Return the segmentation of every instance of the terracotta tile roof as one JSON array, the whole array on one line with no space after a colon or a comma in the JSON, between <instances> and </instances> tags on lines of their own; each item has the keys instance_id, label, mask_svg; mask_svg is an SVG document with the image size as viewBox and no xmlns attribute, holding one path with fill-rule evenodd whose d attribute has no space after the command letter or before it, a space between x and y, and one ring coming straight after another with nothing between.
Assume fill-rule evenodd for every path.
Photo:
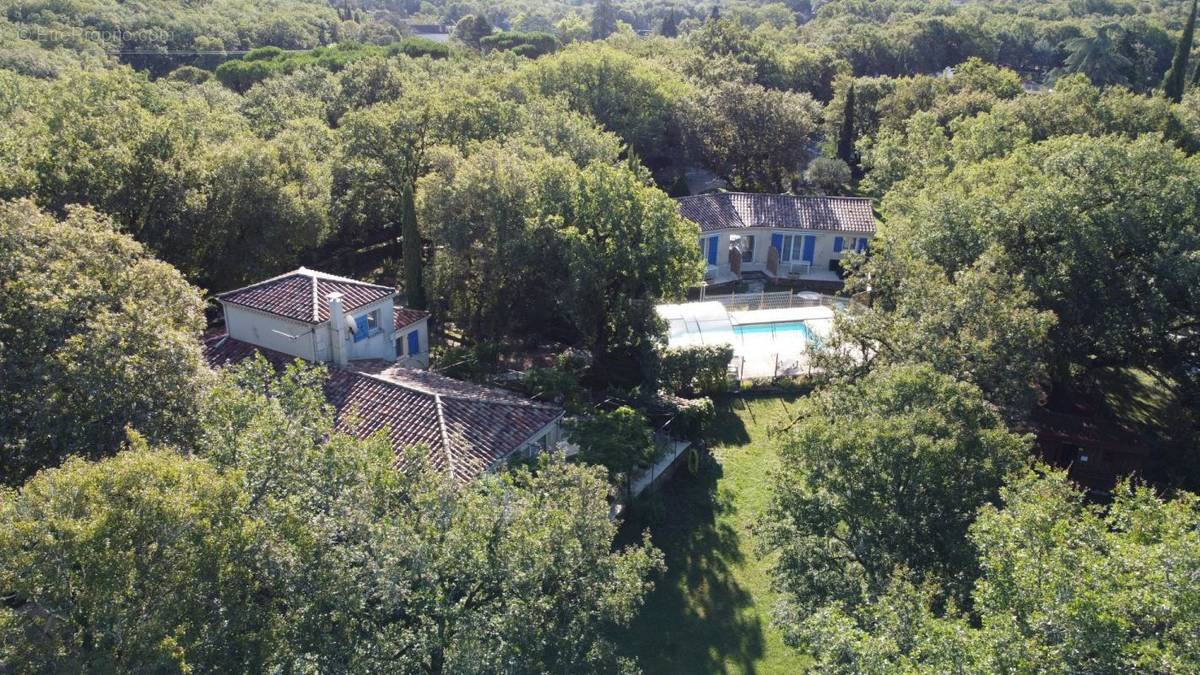
<instances>
[{"instance_id":1,"label":"terracotta tile roof","mask_svg":"<svg viewBox=\"0 0 1200 675\"><path fill-rule=\"evenodd\" d=\"M736 193L716 193L677 198L681 215L699 225L702 232L752 227L788 228L874 234L876 227L871 201L865 198L839 197L803 197L788 195Z\"/></svg>"},{"instance_id":2,"label":"terracotta tile roof","mask_svg":"<svg viewBox=\"0 0 1200 675\"><path fill-rule=\"evenodd\" d=\"M338 428L363 438L385 428L397 455L397 466L403 468L406 448L424 443L429 449L428 460L434 468L448 473L461 482L469 481L520 448L536 434L564 414L561 408L533 402L506 391L463 382L432 373L407 369L380 361L354 362L354 370L331 367L325 385L326 398L336 410ZM230 338L222 332L204 337L204 353L211 367L221 367L261 353L278 368L293 360L290 356Z\"/></svg>"},{"instance_id":3,"label":"terracotta tile roof","mask_svg":"<svg viewBox=\"0 0 1200 675\"><path fill-rule=\"evenodd\" d=\"M396 305L394 315L394 324L396 331L404 328L430 316L429 312L422 310L408 308Z\"/></svg>"},{"instance_id":4,"label":"terracotta tile roof","mask_svg":"<svg viewBox=\"0 0 1200 675\"><path fill-rule=\"evenodd\" d=\"M395 289L328 274L301 267L294 271L252 285L218 294L217 298L223 301L311 324L317 324L328 320L328 304L326 300L329 293L338 292L344 294L343 307L347 312L396 294Z\"/></svg>"}]
</instances>

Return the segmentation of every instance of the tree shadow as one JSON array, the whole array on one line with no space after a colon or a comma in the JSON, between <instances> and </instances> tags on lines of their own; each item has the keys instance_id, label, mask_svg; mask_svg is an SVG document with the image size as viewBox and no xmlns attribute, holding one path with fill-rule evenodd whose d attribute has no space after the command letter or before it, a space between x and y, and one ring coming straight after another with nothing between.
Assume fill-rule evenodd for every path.
<instances>
[{"instance_id":1,"label":"tree shadow","mask_svg":"<svg viewBox=\"0 0 1200 675\"><path fill-rule=\"evenodd\" d=\"M653 495L635 505L633 512L623 525L619 541L637 541L648 528L655 545L664 552L668 569L659 579L636 620L617 640L623 652L638 658L641 668L648 673L726 673L730 664L738 667L741 672L752 673L765 650L764 626L753 606L753 596L738 582L732 569L744 562L739 532L718 517L731 515L736 507L728 490L716 489L723 470L719 463L705 455L695 476L683 468ZM717 428L723 429L723 443L740 444L750 442L744 426L726 405Z\"/></svg>"},{"instance_id":2,"label":"tree shadow","mask_svg":"<svg viewBox=\"0 0 1200 675\"><path fill-rule=\"evenodd\" d=\"M743 446L751 443L751 437L743 421L738 415L738 411L744 411L753 418L754 412L742 398L730 398L728 399L715 401L716 417L713 425L714 433L710 445L715 446L721 445L728 446Z\"/></svg>"}]
</instances>

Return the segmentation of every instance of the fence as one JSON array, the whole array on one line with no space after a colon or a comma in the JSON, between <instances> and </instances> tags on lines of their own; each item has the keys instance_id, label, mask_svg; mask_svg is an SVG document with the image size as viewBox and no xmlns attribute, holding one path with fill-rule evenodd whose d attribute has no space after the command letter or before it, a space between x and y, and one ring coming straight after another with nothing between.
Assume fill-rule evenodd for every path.
<instances>
[{"instance_id":1,"label":"fence","mask_svg":"<svg viewBox=\"0 0 1200 675\"><path fill-rule=\"evenodd\" d=\"M701 295L700 301L713 301L721 303L728 311L778 309L798 307L809 307L821 305L836 309L845 308L849 303L848 299L810 292L793 293L789 291L779 291L769 292L764 291L755 293Z\"/></svg>"}]
</instances>

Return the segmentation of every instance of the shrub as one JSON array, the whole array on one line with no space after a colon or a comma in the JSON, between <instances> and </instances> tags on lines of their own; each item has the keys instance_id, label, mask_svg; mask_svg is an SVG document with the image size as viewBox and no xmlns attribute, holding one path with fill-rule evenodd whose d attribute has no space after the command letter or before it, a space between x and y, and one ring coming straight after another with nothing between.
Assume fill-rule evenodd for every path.
<instances>
[{"instance_id":1,"label":"shrub","mask_svg":"<svg viewBox=\"0 0 1200 675\"><path fill-rule=\"evenodd\" d=\"M707 397L693 399L673 399L676 409L669 428L672 436L695 443L700 443L710 437L716 420L716 410L713 401Z\"/></svg>"},{"instance_id":2,"label":"shrub","mask_svg":"<svg viewBox=\"0 0 1200 675\"><path fill-rule=\"evenodd\" d=\"M623 406L614 410L601 412L593 416L565 421L564 425L570 441L580 447L580 459L588 463L604 466L608 471L610 479L616 480L623 477L626 481L636 469L649 467L658 454L647 419L643 414L628 406Z\"/></svg>"},{"instance_id":3,"label":"shrub","mask_svg":"<svg viewBox=\"0 0 1200 675\"><path fill-rule=\"evenodd\" d=\"M494 342L485 342L480 344L444 347L434 352L433 364L435 371L452 378L478 381L495 371L501 349L499 344Z\"/></svg>"},{"instance_id":4,"label":"shrub","mask_svg":"<svg viewBox=\"0 0 1200 675\"><path fill-rule=\"evenodd\" d=\"M719 393L726 388L729 364L733 357L732 347L727 345L707 345L671 348L660 352L658 380L661 388L678 395L710 394Z\"/></svg>"},{"instance_id":5,"label":"shrub","mask_svg":"<svg viewBox=\"0 0 1200 675\"><path fill-rule=\"evenodd\" d=\"M517 32L511 31L489 35L479 40L484 51L491 51L495 50L510 51L528 58L534 58L557 51L561 46L561 42L553 34L541 32Z\"/></svg>"},{"instance_id":6,"label":"shrub","mask_svg":"<svg viewBox=\"0 0 1200 675\"><path fill-rule=\"evenodd\" d=\"M586 400L584 388L580 384L578 374L570 369L559 366L532 368L525 374L524 385L530 396L536 399L560 404L570 412L580 412Z\"/></svg>"},{"instance_id":7,"label":"shrub","mask_svg":"<svg viewBox=\"0 0 1200 675\"><path fill-rule=\"evenodd\" d=\"M851 182L852 174L850 167L845 161L836 158L816 157L808 166L805 177L809 183L828 193L839 194Z\"/></svg>"},{"instance_id":8,"label":"shrub","mask_svg":"<svg viewBox=\"0 0 1200 675\"><path fill-rule=\"evenodd\" d=\"M235 60L224 63L218 67L215 73L218 80L227 87L240 93L247 91L255 84L269 77L274 70L268 61L257 60Z\"/></svg>"},{"instance_id":9,"label":"shrub","mask_svg":"<svg viewBox=\"0 0 1200 675\"><path fill-rule=\"evenodd\" d=\"M410 37L388 46L388 54L393 56L402 54L414 58L419 58L423 56L428 56L435 60L450 58L451 49L448 45L436 42L428 38L416 37Z\"/></svg>"}]
</instances>

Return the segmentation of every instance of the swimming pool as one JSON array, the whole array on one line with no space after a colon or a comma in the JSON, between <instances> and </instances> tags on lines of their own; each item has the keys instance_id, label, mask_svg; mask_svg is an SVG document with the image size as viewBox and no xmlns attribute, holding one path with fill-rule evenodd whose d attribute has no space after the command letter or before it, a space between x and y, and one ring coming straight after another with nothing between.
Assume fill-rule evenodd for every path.
<instances>
[{"instance_id":1,"label":"swimming pool","mask_svg":"<svg viewBox=\"0 0 1200 675\"><path fill-rule=\"evenodd\" d=\"M668 345L675 348L696 345L727 345L733 348L732 369L736 369L738 380L808 375L810 352L820 345L829 334L834 317L834 309L824 305L754 310L728 310L721 302L707 301L674 305L661 305L656 308L659 315L668 325Z\"/></svg>"},{"instance_id":2,"label":"swimming pool","mask_svg":"<svg viewBox=\"0 0 1200 675\"><path fill-rule=\"evenodd\" d=\"M812 340L812 335L806 323L802 321L782 322L734 325L733 330L736 336L743 338L750 337L765 337L769 336L776 339L793 339L800 338L806 340Z\"/></svg>"}]
</instances>

